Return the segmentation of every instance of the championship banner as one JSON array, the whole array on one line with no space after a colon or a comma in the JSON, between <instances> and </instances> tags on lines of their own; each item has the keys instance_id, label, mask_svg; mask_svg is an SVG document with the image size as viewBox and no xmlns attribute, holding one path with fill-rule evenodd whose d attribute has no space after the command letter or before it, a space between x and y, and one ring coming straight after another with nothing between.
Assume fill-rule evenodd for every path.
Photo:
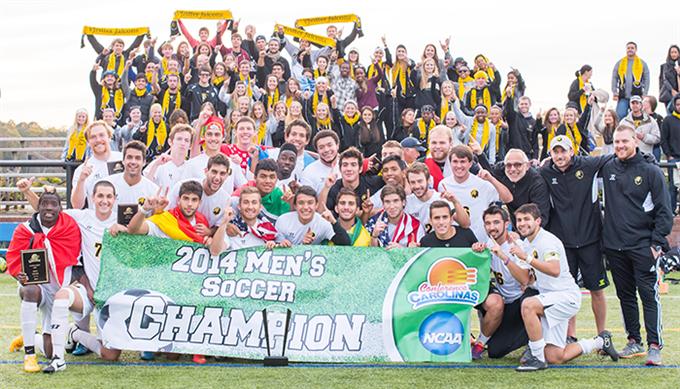
<instances>
[{"instance_id":1,"label":"championship banner","mask_svg":"<svg viewBox=\"0 0 680 389\"><path fill-rule=\"evenodd\" d=\"M289 27L277 24L275 26L275 31L278 31L279 28L283 28L284 35L288 35L298 39L303 39L322 47L328 46L335 47L336 43L334 39L307 32L303 30Z\"/></svg>"},{"instance_id":2,"label":"championship banner","mask_svg":"<svg viewBox=\"0 0 680 389\"><path fill-rule=\"evenodd\" d=\"M193 19L216 20L225 20L234 19L230 10L199 10L195 11L187 10L176 10L174 14L173 20L184 19Z\"/></svg>"},{"instance_id":3,"label":"championship banner","mask_svg":"<svg viewBox=\"0 0 680 389\"><path fill-rule=\"evenodd\" d=\"M243 358L262 359L267 353L267 334L273 350L281 349L284 341L285 316L270 313L274 308L278 311L289 309L292 313L286 339L286 356L292 361L347 362L404 361L409 362L469 362L471 358L469 335L470 313L474 306L485 300L489 285L489 252L475 253L469 249L437 248L384 249L329 246L303 246L267 251L262 247L225 252L218 256L211 256L207 248L197 243L122 234L114 238L107 234L104 238L100 274L95 296L104 345L115 349L215 355Z\"/></svg>"},{"instance_id":4,"label":"championship banner","mask_svg":"<svg viewBox=\"0 0 680 389\"><path fill-rule=\"evenodd\" d=\"M357 15L353 14L342 14L344 15L328 16L324 16L308 18L297 19L295 22L295 27L297 28L318 25L324 24L339 23L347 23L351 22L356 23L359 30L359 37L363 37L363 33L361 29L361 19Z\"/></svg>"},{"instance_id":5,"label":"championship banner","mask_svg":"<svg viewBox=\"0 0 680 389\"><path fill-rule=\"evenodd\" d=\"M100 27L84 26L82 34L87 35L97 35L120 36L135 36L147 34L147 35L151 33L148 27L119 28L104 28Z\"/></svg>"}]
</instances>

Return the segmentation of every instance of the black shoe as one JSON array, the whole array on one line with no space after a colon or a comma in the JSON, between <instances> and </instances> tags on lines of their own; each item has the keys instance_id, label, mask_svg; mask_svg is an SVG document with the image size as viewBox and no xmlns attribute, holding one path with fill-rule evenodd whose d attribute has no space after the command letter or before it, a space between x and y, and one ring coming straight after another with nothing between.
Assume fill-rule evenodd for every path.
<instances>
[{"instance_id":1,"label":"black shoe","mask_svg":"<svg viewBox=\"0 0 680 389\"><path fill-rule=\"evenodd\" d=\"M610 356L613 361L619 361L619 355L614 346L610 332L604 329L598 336L603 339L603 345L601 351Z\"/></svg>"},{"instance_id":2,"label":"black shoe","mask_svg":"<svg viewBox=\"0 0 680 389\"><path fill-rule=\"evenodd\" d=\"M527 362L532 356L529 346L526 346L519 360L520 364L523 364Z\"/></svg>"},{"instance_id":3,"label":"black shoe","mask_svg":"<svg viewBox=\"0 0 680 389\"><path fill-rule=\"evenodd\" d=\"M527 360L519 365L515 370L519 372L536 371L546 369L549 367L545 361L541 361L537 358L535 356L531 355Z\"/></svg>"}]
</instances>

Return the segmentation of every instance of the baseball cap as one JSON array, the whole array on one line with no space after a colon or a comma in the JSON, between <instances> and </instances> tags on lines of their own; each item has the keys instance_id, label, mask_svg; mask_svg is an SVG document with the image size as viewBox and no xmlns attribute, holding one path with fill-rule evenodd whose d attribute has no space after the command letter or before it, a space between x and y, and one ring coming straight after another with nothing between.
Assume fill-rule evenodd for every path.
<instances>
[{"instance_id":1,"label":"baseball cap","mask_svg":"<svg viewBox=\"0 0 680 389\"><path fill-rule=\"evenodd\" d=\"M642 99L641 96L635 95L634 95L630 97L630 103L635 102L637 102L642 103Z\"/></svg>"},{"instance_id":2,"label":"baseball cap","mask_svg":"<svg viewBox=\"0 0 680 389\"><path fill-rule=\"evenodd\" d=\"M553 138L550 143L550 150L552 150L557 147L561 147L566 150L568 149L572 149L573 147L572 142L568 137L563 135L560 135Z\"/></svg>"},{"instance_id":3,"label":"baseball cap","mask_svg":"<svg viewBox=\"0 0 680 389\"><path fill-rule=\"evenodd\" d=\"M434 107L430 105L423 105L421 109L422 112L434 112Z\"/></svg>"},{"instance_id":4,"label":"baseball cap","mask_svg":"<svg viewBox=\"0 0 680 389\"><path fill-rule=\"evenodd\" d=\"M426 148L422 146L422 145L416 138L412 137L405 137L400 143L403 148L413 148L420 152L422 152L426 151Z\"/></svg>"}]
</instances>

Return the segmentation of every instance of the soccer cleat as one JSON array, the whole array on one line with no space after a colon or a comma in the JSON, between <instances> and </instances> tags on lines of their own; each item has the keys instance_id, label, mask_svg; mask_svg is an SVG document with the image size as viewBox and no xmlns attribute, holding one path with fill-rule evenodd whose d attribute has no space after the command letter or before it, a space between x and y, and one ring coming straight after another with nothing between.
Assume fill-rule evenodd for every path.
<instances>
[{"instance_id":1,"label":"soccer cleat","mask_svg":"<svg viewBox=\"0 0 680 389\"><path fill-rule=\"evenodd\" d=\"M515 370L519 372L525 372L536 371L546 369L549 367L545 361L541 361L531 354L530 356L525 362L521 363Z\"/></svg>"},{"instance_id":2,"label":"soccer cleat","mask_svg":"<svg viewBox=\"0 0 680 389\"><path fill-rule=\"evenodd\" d=\"M644 363L648 366L661 366L662 364L662 360L660 350L658 347L650 347L648 350L646 363Z\"/></svg>"},{"instance_id":3,"label":"soccer cleat","mask_svg":"<svg viewBox=\"0 0 680 389\"><path fill-rule=\"evenodd\" d=\"M51 374L56 372L65 370L66 368L66 364L64 359L54 357L50 362L42 371L47 374Z\"/></svg>"},{"instance_id":4,"label":"soccer cleat","mask_svg":"<svg viewBox=\"0 0 680 389\"><path fill-rule=\"evenodd\" d=\"M24 371L33 373L38 372L41 370L38 364L37 357L35 354L28 354L30 355L25 355L24 360Z\"/></svg>"},{"instance_id":5,"label":"soccer cleat","mask_svg":"<svg viewBox=\"0 0 680 389\"><path fill-rule=\"evenodd\" d=\"M478 342L476 342L472 345L471 349L472 359L474 360L478 360L482 359L482 355L485 349L484 345Z\"/></svg>"},{"instance_id":6,"label":"soccer cleat","mask_svg":"<svg viewBox=\"0 0 680 389\"><path fill-rule=\"evenodd\" d=\"M205 356L203 355L198 354L194 354L192 359L194 363L199 364L205 364L207 361Z\"/></svg>"},{"instance_id":7,"label":"soccer cleat","mask_svg":"<svg viewBox=\"0 0 680 389\"><path fill-rule=\"evenodd\" d=\"M19 335L20 336L15 337L10 344L9 348L9 352L15 352L20 351L24 344L23 340L23 336Z\"/></svg>"},{"instance_id":8,"label":"soccer cleat","mask_svg":"<svg viewBox=\"0 0 680 389\"><path fill-rule=\"evenodd\" d=\"M527 346L526 345L525 349L522 354L519 361L520 363L521 364L526 363L531 356L530 348Z\"/></svg>"},{"instance_id":9,"label":"soccer cleat","mask_svg":"<svg viewBox=\"0 0 680 389\"><path fill-rule=\"evenodd\" d=\"M601 351L610 356L611 359L616 362L619 358L619 355L614 346L610 332L605 330L601 332L598 336L603 339L603 345Z\"/></svg>"},{"instance_id":10,"label":"soccer cleat","mask_svg":"<svg viewBox=\"0 0 680 389\"><path fill-rule=\"evenodd\" d=\"M140 358L145 361L151 361L155 359L155 355L153 352L147 351L143 351L141 352L140 353Z\"/></svg>"},{"instance_id":11,"label":"soccer cleat","mask_svg":"<svg viewBox=\"0 0 680 389\"><path fill-rule=\"evenodd\" d=\"M74 349L72 353L72 355L77 356L83 356L92 353L92 351L90 350L81 343L76 343L76 347Z\"/></svg>"},{"instance_id":12,"label":"soccer cleat","mask_svg":"<svg viewBox=\"0 0 680 389\"><path fill-rule=\"evenodd\" d=\"M638 343L631 339L628 343L619 354L620 358L625 359L642 356L646 355L646 353L642 345L643 344Z\"/></svg>"},{"instance_id":13,"label":"soccer cleat","mask_svg":"<svg viewBox=\"0 0 680 389\"><path fill-rule=\"evenodd\" d=\"M68 353L72 353L76 347L78 343L73 340L73 334L77 329L77 328L74 324L69 327L69 328L64 346L64 350Z\"/></svg>"}]
</instances>

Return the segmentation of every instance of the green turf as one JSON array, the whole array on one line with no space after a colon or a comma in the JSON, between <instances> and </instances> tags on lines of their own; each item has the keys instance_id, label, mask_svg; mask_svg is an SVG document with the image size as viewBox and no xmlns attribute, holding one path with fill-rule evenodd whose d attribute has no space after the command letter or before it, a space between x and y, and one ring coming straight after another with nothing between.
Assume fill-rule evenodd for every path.
<instances>
[{"instance_id":1,"label":"green turf","mask_svg":"<svg viewBox=\"0 0 680 389\"><path fill-rule=\"evenodd\" d=\"M485 368L481 369L427 369L416 363L409 369L397 368L262 368L255 364L251 367L194 366L187 356L178 361L188 365L175 367L155 366L152 362L147 366L85 365L70 364L66 371L51 376L23 373L20 364L0 364L0 388L155 388L252 387L297 388L301 387L384 388L410 387L447 388L471 387L478 388L605 388L680 388L680 368L668 369L552 369L536 373L517 373L510 369ZM9 341L20 332L18 318L19 304L15 283L8 275L0 275L0 357L0 361L22 361L23 353L8 353ZM662 296L666 348L662 351L665 365L680 365L680 354L677 350L680 343L680 308L676 307L680 301L680 286L671 286L670 294ZM625 341L620 312L612 286L607 291L609 308L608 327L614 334L616 347L621 348ZM595 331L589 298L585 296L579 316L578 337L592 336ZM616 366L613 362L591 354L570 362L569 366L603 365ZM518 352L506 358L494 361L484 360L483 364L516 366ZM140 362L137 352L124 352L122 362ZM94 356L76 357L68 356L67 361L98 361ZM617 365L641 365L642 359L620 361ZM162 356L157 362L168 362Z\"/></svg>"}]
</instances>

